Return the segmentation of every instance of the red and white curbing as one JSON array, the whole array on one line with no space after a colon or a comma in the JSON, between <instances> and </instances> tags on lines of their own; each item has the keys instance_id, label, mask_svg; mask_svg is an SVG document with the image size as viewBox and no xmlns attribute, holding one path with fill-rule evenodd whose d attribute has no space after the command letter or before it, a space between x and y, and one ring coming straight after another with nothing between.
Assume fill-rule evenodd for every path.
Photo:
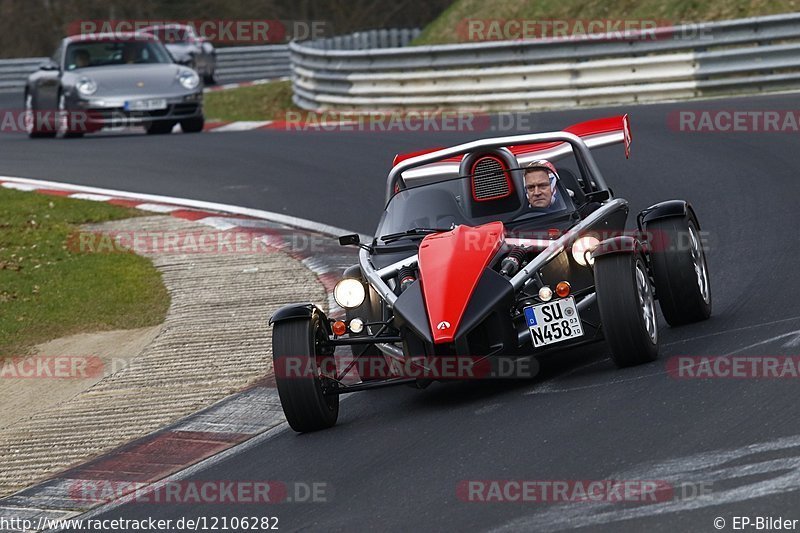
<instances>
[{"instance_id":1,"label":"red and white curbing","mask_svg":"<svg viewBox=\"0 0 800 533\"><path fill-rule=\"evenodd\" d=\"M328 121L320 120L319 122L311 121L304 122L300 121L274 120L269 121L207 121L204 127L205 132L219 133L258 130L308 131L320 131L325 132L342 130L347 131L351 129L354 131L368 131L368 129L359 129L351 127L358 124L354 121Z\"/></svg>"},{"instance_id":2,"label":"red and white curbing","mask_svg":"<svg viewBox=\"0 0 800 533\"><path fill-rule=\"evenodd\" d=\"M232 396L206 409L84 464L69 469L41 483L0 500L0 518L30 520L35 524L47 520L66 519L86 513L92 509L98 512L112 508L124 501L123 494L115 492L109 502L104 498L89 500L76 496L76 488L94 486L124 487L139 494L167 480L181 479L195 470L269 438L284 427L278 396L273 384L268 379ZM329 293L329 307L335 315L342 312L332 299L333 286L344 268L355 263L355 250L338 246L333 237L349 232L341 229L289 216L254 209L194 200L135 193L32 179L0 176L0 187L113 204L165 214L211 226L220 231L263 231L269 244L298 259L315 274ZM330 246L320 250L296 250L289 241L299 233L311 236L326 236ZM280 237L287 239L281 245Z\"/></svg>"},{"instance_id":3,"label":"red and white curbing","mask_svg":"<svg viewBox=\"0 0 800 533\"><path fill-rule=\"evenodd\" d=\"M279 127L273 125L273 121L211 121L205 123L204 130L206 132L220 133L229 132L248 131L252 130L275 129L279 129Z\"/></svg>"}]
</instances>

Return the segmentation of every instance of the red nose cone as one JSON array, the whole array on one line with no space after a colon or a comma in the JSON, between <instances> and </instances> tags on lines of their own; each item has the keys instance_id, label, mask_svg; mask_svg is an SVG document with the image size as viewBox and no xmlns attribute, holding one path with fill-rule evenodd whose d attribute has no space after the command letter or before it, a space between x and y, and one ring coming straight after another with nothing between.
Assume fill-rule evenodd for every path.
<instances>
[{"instance_id":1,"label":"red nose cone","mask_svg":"<svg viewBox=\"0 0 800 533\"><path fill-rule=\"evenodd\" d=\"M493 222L479 227L460 226L449 232L431 235L424 238L419 248L419 265L421 285L434 342L438 344L452 342L468 303L482 274L503 243L504 228L502 222Z\"/></svg>"}]
</instances>

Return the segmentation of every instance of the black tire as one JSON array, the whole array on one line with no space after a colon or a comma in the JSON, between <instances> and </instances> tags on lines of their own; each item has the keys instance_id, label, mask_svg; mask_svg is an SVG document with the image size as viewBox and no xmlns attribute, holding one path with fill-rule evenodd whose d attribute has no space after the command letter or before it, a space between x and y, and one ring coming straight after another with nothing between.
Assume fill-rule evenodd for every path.
<instances>
[{"instance_id":1,"label":"black tire","mask_svg":"<svg viewBox=\"0 0 800 533\"><path fill-rule=\"evenodd\" d=\"M212 73L204 75L203 80L204 78L204 84L208 86L213 86L216 82L215 78L215 74L213 71Z\"/></svg>"},{"instance_id":2,"label":"black tire","mask_svg":"<svg viewBox=\"0 0 800 533\"><path fill-rule=\"evenodd\" d=\"M184 120L180 122L181 130L185 133L198 133L203 131L204 125L204 117L200 116L195 118Z\"/></svg>"},{"instance_id":3,"label":"black tire","mask_svg":"<svg viewBox=\"0 0 800 533\"><path fill-rule=\"evenodd\" d=\"M35 99L31 94L29 99L29 94L27 91L24 96L25 100L26 111L30 101L31 109L29 110L33 112L32 122L32 127L28 132L28 136L33 139L40 138L55 138L57 133L56 128L44 128L40 121L36 119L38 110L36 104Z\"/></svg>"},{"instance_id":4,"label":"black tire","mask_svg":"<svg viewBox=\"0 0 800 533\"><path fill-rule=\"evenodd\" d=\"M71 139L82 138L85 132L69 128L73 124L73 119L66 107L66 105L63 93L60 92L58 97L59 103L58 107L59 113L66 113L65 124L57 128L57 134L61 133L63 139Z\"/></svg>"},{"instance_id":5,"label":"black tire","mask_svg":"<svg viewBox=\"0 0 800 533\"><path fill-rule=\"evenodd\" d=\"M167 134L171 133L175 125L175 122L160 121L148 123L145 127L146 131L148 135L154 135Z\"/></svg>"},{"instance_id":6,"label":"black tire","mask_svg":"<svg viewBox=\"0 0 800 533\"><path fill-rule=\"evenodd\" d=\"M645 229L650 234L652 250L650 254L657 298L666 321L672 327L704 320L710 317L712 309L710 282L704 249L699 234L699 225L691 212L685 216L661 219L650 222Z\"/></svg>"},{"instance_id":7,"label":"black tire","mask_svg":"<svg viewBox=\"0 0 800 533\"><path fill-rule=\"evenodd\" d=\"M273 355L276 383L283 411L290 426L297 432L309 432L333 427L338 419L339 405L339 396L335 394L323 395L323 380L315 371L313 377L302 371L300 375L289 375L288 368L315 369L323 368L328 369L333 368L333 352L320 353L318 341L326 337L320 317L316 315L309 319L298 319L275 323L273 330Z\"/></svg>"},{"instance_id":8,"label":"black tire","mask_svg":"<svg viewBox=\"0 0 800 533\"><path fill-rule=\"evenodd\" d=\"M602 330L611 349L611 358L619 368L647 363L656 360L658 356L658 326L654 301L646 264L639 253L620 253L598 257L594 265L594 272L597 298L602 324Z\"/></svg>"}]
</instances>

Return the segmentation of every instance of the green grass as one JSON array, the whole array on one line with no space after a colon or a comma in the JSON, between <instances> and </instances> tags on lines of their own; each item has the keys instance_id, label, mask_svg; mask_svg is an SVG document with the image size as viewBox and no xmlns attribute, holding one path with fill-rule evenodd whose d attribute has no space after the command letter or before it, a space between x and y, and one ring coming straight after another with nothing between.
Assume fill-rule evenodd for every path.
<instances>
[{"instance_id":1,"label":"green grass","mask_svg":"<svg viewBox=\"0 0 800 533\"><path fill-rule=\"evenodd\" d=\"M288 111L300 111L291 101L292 94L291 81L278 81L259 85L213 92L206 94L204 100L204 111L209 121L218 120L230 121L269 120L281 118Z\"/></svg>"},{"instance_id":2,"label":"green grass","mask_svg":"<svg viewBox=\"0 0 800 533\"><path fill-rule=\"evenodd\" d=\"M134 328L156 325L163 322L170 301L159 273L149 260L129 252L81 253L68 246L68 240L76 235L78 225L140 216L141 212L107 204L0 189L0 357L22 354L34 344L75 333Z\"/></svg>"},{"instance_id":3,"label":"green grass","mask_svg":"<svg viewBox=\"0 0 800 533\"><path fill-rule=\"evenodd\" d=\"M412 44L421 45L462 42L467 40L466 32L459 29L467 19L509 20L514 19L533 20L586 19L659 20L674 22L702 22L792 12L800 8L800 0L675 0L671 1L657 0L617 0L613 2L606 0L495 0L488 2L481 0L456 0L446 11L425 28L423 32Z\"/></svg>"}]
</instances>

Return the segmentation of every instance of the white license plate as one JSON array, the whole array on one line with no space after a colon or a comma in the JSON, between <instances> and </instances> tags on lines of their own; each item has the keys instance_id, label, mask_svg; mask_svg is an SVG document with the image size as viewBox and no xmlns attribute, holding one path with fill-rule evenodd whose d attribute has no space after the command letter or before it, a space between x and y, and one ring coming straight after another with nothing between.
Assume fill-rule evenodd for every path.
<instances>
[{"instance_id":1,"label":"white license plate","mask_svg":"<svg viewBox=\"0 0 800 533\"><path fill-rule=\"evenodd\" d=\"M167 103L166 99L150 99L148 100L140 100L126 101L124 107L125 110L130 111L144 111L163 110L167 108Z\"/></svg>"},{"instance_id":2,"label":"white license plate","mask_svg":"<svg viewBox=\"0 0 800 533\"><path fill-rule=\"evenodd\" d=\"M565 341L579 337L583 335L582 324L573 297L569 297L524 308L524 314L531 333L534 347L538 347Z\"/></svg>"}]
</instances>

